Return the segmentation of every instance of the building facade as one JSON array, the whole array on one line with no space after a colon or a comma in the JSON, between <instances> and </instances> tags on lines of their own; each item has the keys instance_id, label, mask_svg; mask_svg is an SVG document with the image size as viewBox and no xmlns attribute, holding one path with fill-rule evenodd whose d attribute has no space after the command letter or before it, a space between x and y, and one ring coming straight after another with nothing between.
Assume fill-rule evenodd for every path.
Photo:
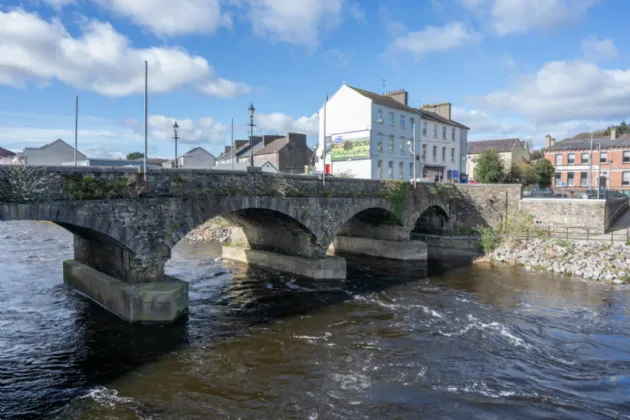
<instances>
[{"instance_id":1,"label":"building facade","mask_svg":"<svg viewBox=\"0 0 630 420\"><path fill-rule=\"evenodd\" d=\"M57 139L56 141L38 148L24 148L24 164L32 166L60 166L65 162L74 161L74 148L69 145L61 139ZM82 153L77 151L77 160L85 160L86 156Z\"/></svg>"},{"instance_id":2,"label":"building facade","mask_svg":"<svg viewBox=\"0 0 630 420\"><path fill-rule=\"evenodd\" d=\"M468 143L468 147L466 171L470 180L475 180L475 170L478 157L484 151L488 149L497 151L506 171L509 171L512 164L521 161L529 162L530 158L530 151L527 142L520 141L518 138L513 138L509 139L486 140L476 141L472 141Z\"/></svg>"},{"instance_id":3,"label":"building facade","mask_svg":"<svg viewBox=\"0 0 630 420\"><path fill-rule=\"evenodd\" d=\"M174 165L174 160L169 160L161 165L166 168L172 168L175 166L178 168L201 169L210 169L215 166L217 162L217 158L212 154L201 147L197 147L192 149L188 152L182 155L177 158L177 165Z\"/></svg>"},{"instance_id":4,"label":"building facade","mask_svg":"<svg viewBox=\"0 0 630 420\"><path fill-rule=\"evenodd\" d=\"M433 180L452 180L457 182L464 169L468 127L451 120L449 102L415 108L408 106L408 93L404 90L398 90L382 95L349 86L345 84L327 102L325 120L323 106L319 112L319 150L323 151L326 138L325 168L321 158L317 165L317 170L345 174L359 178L408 180L414 178L425 178Z\"/></svg>"},{"instance_id":5,"label":"building facade","mask_svg":"<svg viewBox=\"0 0 630 420\"><path fill-rule=\"evenodd\" d=\"M597 137L592 140L593 146L591 150L591 138L577 139L568 139L558 142L552 141L550 146L545 152L545 157L554 165L555 171L553 185L557 188L567 188L578 190L596 189L598 185L602 188L623 189L630 189L630 136L617 137L614 128L609 137Z\"/></svg>"}]
</instances>

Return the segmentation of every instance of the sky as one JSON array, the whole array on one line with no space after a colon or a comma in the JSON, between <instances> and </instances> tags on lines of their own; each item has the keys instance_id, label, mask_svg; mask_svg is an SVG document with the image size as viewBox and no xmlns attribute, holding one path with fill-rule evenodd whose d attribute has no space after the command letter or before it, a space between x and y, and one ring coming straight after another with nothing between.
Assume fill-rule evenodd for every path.
<instances>
[{"instance_id":1,"label":"sky","mask_svg":"<svg viewBox=\"0 0 630 420\"><path fill-rule=\"evenodd\" d=\"M136 0L0 0L0 146L13 150L43 145L60 138L72 144L74 137L75 96L79 97L79 149L91 157L119 158L144 148L144 60L148 61L149 85L148 132L150 156L170 157L174 154L173 121L179 124L179 152L201 145L217 156L230 141L232 118L235 139L247 139L250 102L256 107L254 134L304 132L314 141L318 128L318 113L327 92L332 95L343 83L380 93L396 89L407 89L411 106L446 101L453 103L453 119L470 127L469 140L520 137L542 147L546 133L560 140L580 132L602 128L630 119L630 57L623 47L630 34L627 18L630 8L628 0Z\"/></svg>"}]
</instances>

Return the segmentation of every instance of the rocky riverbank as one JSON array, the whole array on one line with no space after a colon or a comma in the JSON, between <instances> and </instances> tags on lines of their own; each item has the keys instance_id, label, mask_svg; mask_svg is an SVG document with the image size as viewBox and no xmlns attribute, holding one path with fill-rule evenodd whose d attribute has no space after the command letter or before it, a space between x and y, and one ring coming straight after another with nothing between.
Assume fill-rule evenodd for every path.
<instances>
[{"instance_id":1,"label":"rocky riverbank","mask_svg":"<svg viewBox=\"0 0 630 420\"><path fill-rule=\"evenodd\" d=\"M527 270L540 270L577 276L592 280L616 284L630 283L630 246L597 242L571 242L563 240L547 240L535 239L535 240L515 242L504 244L486 256L484 260L523 266Z\"/></svg>"},{"instance_id":2,"label":"rocky riverbank","mask_svg":"<svg viewBox=\"0 0 630 420\"><path fill-rule=\"evenodd\" d=\"M188 233L184 239L185 240L191 242L205 242L203 241L217 242L222 244L230 241L232 234L233 228L228 221L220 217L217 217L212 219Z\"/></svg>"}]
</instances>

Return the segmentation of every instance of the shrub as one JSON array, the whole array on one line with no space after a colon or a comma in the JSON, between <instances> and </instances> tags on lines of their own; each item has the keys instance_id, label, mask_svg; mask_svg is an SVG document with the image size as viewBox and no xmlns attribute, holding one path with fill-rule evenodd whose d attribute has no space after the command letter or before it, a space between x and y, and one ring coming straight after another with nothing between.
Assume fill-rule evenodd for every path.
<instances>
[{"instance_id":1,"label":"shrub","mask_svg":"<svg viewBox=\"0 0 630 420\"><path fill-rule=\"evenodd\" d=\"M484 253L488 253L493 251L500 245L501 241L499 236L495 230L491 227L487 226L479 226L474 229L480 236L479 241L479 245L481 249Z\"/></svg>"}]
</instances>

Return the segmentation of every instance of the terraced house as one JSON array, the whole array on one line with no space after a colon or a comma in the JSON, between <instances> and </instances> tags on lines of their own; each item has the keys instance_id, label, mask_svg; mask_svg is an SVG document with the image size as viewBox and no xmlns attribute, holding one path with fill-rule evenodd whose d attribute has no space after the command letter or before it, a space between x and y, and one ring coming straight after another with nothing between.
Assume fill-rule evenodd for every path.
<instances>
[{"instance_id":1,"label":"terraced house","mask_svg":"<svg viewBox=\"0 0 630 420\"><path fill-rule=\"evenodd\" d=\"M510 138L508 139L484 140L469 142L468 145L467 165L466 172L470 180L476 180L475 169L479 155L488 149L497 151L506 171L510 169L511 165L520 161L530 161L530 151L527 142L521 141L517 138Z\"/></svg>"},{"instance_id":2,"label":"terraced house","mask_svg":"<svg viewBox=\"0 0 630 420\"><path fill-rule=\"evenodd\" d=\"M591 188L597 188L599 178L600 187L623 190L630 189L630 136L626 135L617 137L616 130L612 129L610 136L593 138L593 150L591 150L591 138L572 138L557 142L549 136L547 137L548 147L545 152L545 157L552 162L555 168L554 186L558 188L563 187L578 190L585 190Z\"/></svg>"}]
</instances>

